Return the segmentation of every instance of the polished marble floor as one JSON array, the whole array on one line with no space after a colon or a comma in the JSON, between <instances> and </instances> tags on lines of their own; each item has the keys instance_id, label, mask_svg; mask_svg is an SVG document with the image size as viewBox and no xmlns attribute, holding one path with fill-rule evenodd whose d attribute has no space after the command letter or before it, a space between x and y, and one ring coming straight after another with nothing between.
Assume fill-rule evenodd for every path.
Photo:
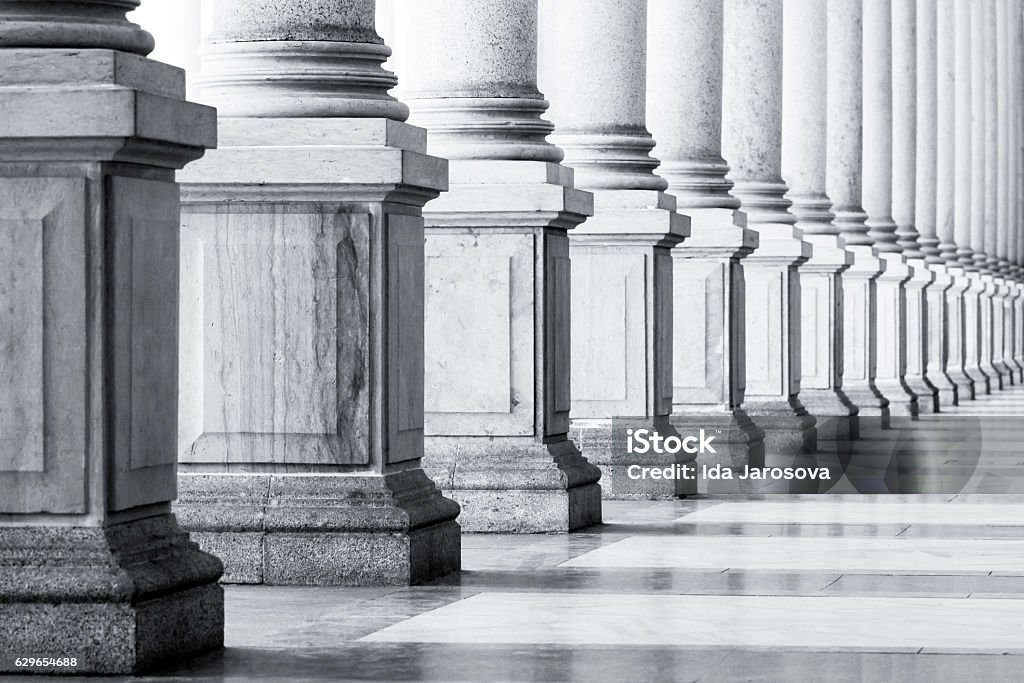
<instances>
[{"instance_id":1,"label":"polished marble floor","mask_svg":"<svg viewBox=\"0 0 1024 683\"><path fill-rule=\"evenodd\" d=\"M673 501L605 501L605 524L571 535L466 535L463 541L463 572L421 587L368 589L227 586L227 649L144 680L155 681L651 681L784 681L1015 682L1024 680L1024 495L946 492L921 495L801 495L709 496Z\"/></svg>"}]
</instances>

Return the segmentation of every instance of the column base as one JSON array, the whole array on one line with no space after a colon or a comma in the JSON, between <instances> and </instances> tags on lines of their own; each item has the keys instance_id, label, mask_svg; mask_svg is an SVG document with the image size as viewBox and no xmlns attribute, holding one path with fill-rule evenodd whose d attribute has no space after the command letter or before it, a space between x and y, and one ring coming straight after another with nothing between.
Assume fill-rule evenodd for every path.
<instances>
[{"instance_id":1,"label":"column base","mask_svg":"<svg viewBox=\"0 0 1024 683\"><path fill-rule=\"evenodd\" d=\"M792 456L813 453L817 450L816 419L808 414L801 408L795 408L787 402L771 403L747 404L745 408L755 426L764 431L765 465L770 467L775 465L777 457L788 458Z\"/></svg>"},{"instance_id":2,"label":"column base","mask_svg":"<svg viewBox=\"0 0 1024 683\"><path fill-rule=\"evenodd\" d=\"M672 499L677 496L696 492L696 488L689 490L683 480L629 477L631 468L669 468L678 463L692 462L693 457L685 454L656 453L651 450L645 454L627 453L624 430L628 427L650 429L665 437L677 435L667 417L655 418L639 418L623 420L620 427L608 419L574 419L571 423L572 441L577 444L587 461L599 468L601 472L600 486L602 498L625 500L649 500Z\"/></svg>"},{"instance_id":3,"label":"column base","mask_svg":"<svg viewBox=\"0 0 1024 683\"><path fill-rule=\"evenodd\" d=\"M14 655L78 659L75 667L33 670L37 672L93 674L136 674L222 647L224 622L223 591L217 582L223 568L219 560L199 549L179 527L171 514L165 514L107 527L0 527L0 640L5 657L0 659L0 672L27 672L22 668L14 668Z\"/></svg>"},{"instance_id":4,"label":"column base","mask_svg":"<svg viewBox=\"0 0 1024 683\"><path fill-rule=\"evenodd\" d=\"M895 380L890 379L882 380L876 379L877 390L888 399L888 414L892 416L898 416L913 417L919 415L918 397L902 379Z\"/></svg>"},{"instance_id":5,"label":"column base","mask_svg":"<svg viewBox=\"0 0 1024 683\"><path fill-rule=\"evenodd\" d=\"M468 532L517 533L540 533L567 532L601 523L601 470L584 458L574 443L567 439L545 444L530 437L483 438L463 437L426 437L423 468L444 492L461 506L460 525Z\"/></svg>"},{"instance_id":6,"label":"column base","mask_svg":"<svg viewBox=\"0 0 1024 683\"><path fill-rule=\"evenodd\" d=\"M202 548L222 558L225 568L223 582L276 585L410 585L432 580L460 569L461 547L457 504L443 497L421 468L383 474L179 474L179 498L175 508L182 522Z\"/></svg>"},{"instance_id":7,"label":"column base","mask_svg":"<svg viewBox=\"0 0 1024 683\"><path fill-rule=\"evenodd\" d=\"M681 412L693 409L689 406L677 405L673 408L678 412L669 417L669 421L673 429L680 434L698 433L701 429L714 434L715 453L698 454L693 460L700 466L710 466L718 465L732 469L738 474L744 472L747 467L756 468L763 467L765 462L765 434L743 410L720 413ZM678 495L689 495L693 493L715 493L711 482L701 478L696 482L696 491L693 482L677 482L681 487L677 489Z\"/></svg>"},{"instance_id":8,"label":"column base","mask_svg":"<svg viewBox=\"0 0 1024 683\"><path fill-rule=\"evenodd\" d=\"M890 415L889 400L882 394L873 381L867 382L861 381L853 385L844 385L843 389L845 394L853 404L857 406L859 417L879 417L886 418Z\"/></svg>"},{"instance_id":9,"label":"column base","mask_svg":"<svg viewBox=\"0 0 1024 683\"><path fill-rule=\"evenodd\" d=\"M940 398L940 393L938 388L932 384L928 376L907 375L905 378L906 386L917 398L917 414L931 414L939 412Z\"/></svg>"},{"instance_id":10,"label":"column base","mask_svg":"<svg viewBox=\"0 0 1024 683\"><path fill-rule=\"evenodd\" d=\"M859 432L858 408L841 389L803 389L800 393L800 401L816 422L815 427L818 441L827 441L856 439Z\"/></svg>"}]
</instances>

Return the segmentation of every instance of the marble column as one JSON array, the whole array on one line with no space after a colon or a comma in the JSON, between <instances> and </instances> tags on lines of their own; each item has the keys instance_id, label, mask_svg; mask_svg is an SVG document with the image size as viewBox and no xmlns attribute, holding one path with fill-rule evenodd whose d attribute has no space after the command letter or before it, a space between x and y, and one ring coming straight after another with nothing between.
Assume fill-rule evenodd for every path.
<instances>
[{"instance_id":1,"label":"marble column","mask_svg":"<svg viewBox=\"0 0 1024 683\"><path fill-rule=\"evenodd\" d=\"M1000 272L998 252L999 195L998 67L996 0L979 0L972 22L977 19L977 25L972 23L972 42L978 60L981 64L979 79L982 84L978 106L982 121L983 170L981 224L981 239L977 241L976 261L982 273L986 288L982 311L982 349L983 371L991 377L993 389L1004 389L1012 383L1010 370L1005 361L1004 345L1004 305L1009 289Z\"/></svg>"},{"instance_id":2,"label":"marble column","mask_svg":"<svg viewBox=\"0 0 1024 683\"><path fill-rule=\"evenodd\" d=\"M747 289L746 312L746 384L745 407L756 424L765 431L766 458L787 457L814 451L816 445L814 421L799 400L800 378L800 289L798 267L811 256L812 246L802 240L785 195L788 190L781 177L783 0L726 0L724 21L723 156L731 168L732 194L739 198L749 226L759 231L760 246L743 262Z\"/></svg>"},{"instance_id":3,"label":"marble column","mask_svg":"<svg viewBox=\"0 0 1024 683\"><path fill-rule=\"evenodd\" d=\"M958 244L963 245L960 250L966 256L969 252L966 241L969 237L970 166L969 161L970 142L969 39L969 11L964 25L963 7L970 7L954 0L938 0L937 13L937 182L936 213L940 256L951 282L946 292L944 329L945 333L945 372L956 386L956 401L974 400L975 380L964 370L964 305L965 293L970 284L958 255Z\"/></svg>"},{"instance_id":4,"label":"marble column","mask_svg":"<svg viewBox=\"0 0 1024 683\"><path fill-rule=\"evenodd\" d=\"M841 273L854 261L833 221L832 202L826 193L827 110L827 63L819 56L827 51L827 0L794 1L785 0L784 8L782 175L789 189L787 197L792 203L791 210L805 239L813 248L812 256L800 269L801 313L801 402L817 418L818 440L857 438L856 408L841 389L843 334Z\"/></svg>"},{"instance_id":5,"label":"marble column","mask_svg":"<svg viewBox=\"0 0 1024 683\"><path fill-rule=\"evenodd\" d=\"M571 352L571 435L588 460L602 468L602 495L611 498L671 498L686 491L684 480L638 480L628 476L629 466L670 466L677 457L672 454L629 454L624 449L626 425L668 433L672 402L672 248L689 233L689 219L675 211L676 198L664 192L669 184L653 172L659 162L649 154L655 143L646 127L647 0L625 3L616 0L540 0L538 85L551 103L548 114L556 128L549 140L564 151L564 164L574 170L575 185L594 194L594 215L568 235L572 262Z\"/></svg>"},{"instance_id":6,"label":"marble column","mask_svg":"<svg viewBox=\"0 0 1024 683\"><path fill-rule=\"evenodd\" d=\"M676 196L679 209L691 218L691 236L673 249L673 425L678 431L711 430L716 434L717 455L698 455L698 460L739 468L764 465L763 432L755 426L742 408L745 385L745 283L742 262L758 245L758 232L748 228L738 199L729 194L733 184L725 177L729 170L721 155L723 51L723 0L650 0L648 8L648 77L647 100L648 126L656 141L655 156L662 161L656 172L668 181L668 192Z\"/></svg>"},{"instance_id":7,"label":"marble column","mask_svg":"<svg viewBox=\"0 0 1024 683\"><path fill-rule=\"evenodd\" d=\"M863 175L862 204L868 216L866 223L877 254L887 265L875 282L876 298L874 327L876 338L876 387L889 401L889 415L913 416L918 414L918 398L905 383L907 338L906 327L905 284L913 275L898 243L897 226L892 217L893 195L893 160L892 3L888 0L863 0L863 95Z\"/></svg>"},{"instance_id":8,"label":"marble column","mask_svg":"<svg viewBox=\"0 0 1024 683\"><path fill-rule=\"evenodd\" d=\"M1006 48L1008 53L1007 82L1010 91L1007 112L1009 123L1009 202L1007 220L1009 231L1009 252L1014 264L1016 296L1013 301L1014 330L1013 349L1014 363L1022 369L1022 381L1024 381L1024 236L1021 232L1024 218L1024 122L1020 121L1024 113L1024 85L1021 81L1022 73L1021 61L1024 57L1024 33L1022 29L1022 0L1010 0L1007 25Z\"/></svg>"},{"instance_id":9,"label":"marble column","mask_svg":"<svg viewBox=\"0 0 1024 683\"><path fill-rule=\"evenodd\" d=\"M934 278L924 291L927 327L926 336L926 366L928 382L937 392L938 407L955 405L958 400L958 387L946 373L948 327L947 292L952 284L939 249L938 224L937 166L939 143L937 128L938 100L937 5L935 0L916 0L917 26L917 119L915 223L919 234L918 242L925 261Z\"/></svg>"},{"instance_id":10,"label":"marble column","mask_svg":"<svg viewBox=\"0 0 1024 683\"><path fill-rule=\"evenodd\" d=\"M875 280L886 268L887 262L875 256L862 204L863 172L863 9L861 0L834 0L829 6L827 21L828 50L827 55L828 85L826 190L833 203L834 222L839 229L847 250L853 254L854 262L842 275L844 328L842 384L844 392L858 408L860 416L883 417L888 415L888 402L875 385L876 349Z\"/></svg>"},{"instance_id":11,"label":"marble column","mask_svg":"<svg viewBox=\"0 0 1024 683\"><path fill-rule=\"evenodd\" d=\"M176 522L169 506L175 495L177 365L179 193L174 173L216 144L215 111L186 101L183 71L145 58L154 46L152 36L125 18L138 0L34 1L0 1L0 87L4 109L0 138L0 420L0 672L130 674L171 664L223 644L222 563L198 549ZM56 657L69 666L18 668L14 657Z\"/></svg>"},{"instance_id":12,"label":"marble column","mask_svg":"<svg viewBox=\"0 0 1024 683\"><path fill-rule=\"evenodd\" d=\"M996 238L995 245L996 263L993 267L997 277L1002 283L997 301L1003 305L996 318L997 327L1001 325L1002 337L996 339L997 346L1001 341L1001 353L999 357L1008 374L1008 379L1013 383L1019 383L1021 370L1014 360L1014 305L1017 295L1013 261L1015 254L1011 255L1010 242L1015 240L1009 221L1012 184L1010 180L1011 153L1010 146L1011 119L1009 110L1012 88L1008 87L1009 79L1010 55L1007 49L1007 41L1009 22L1009 5L1004 2L994 2L994 24L991 28L991 40L995 50L996 164L996 205L995 210Z\"/></svg>"},{"instance_id":13,"label":"marble column","mask_svg":"<svg viewBox=\"0 0 1024 683\"><path fill-rule=\"evenodd\" d=\"M966 201L967 208L962 210L967 216L966 240L967 250L957 250L971 284L965 297L964 340L965 366L976 382L976 393L991 393L993 388L998 388L998 379L985 352L985 340L991 338L984 332L989 319L985 312L993 293L993 283L985 268L986 256L984 252L986 166L985 123L985 85L983 0L970 0L968 9L966 47L968 80L966 109L969 147L965 147L967 162L962 162L958 156L958 166L969 165L969 190ZM960 33L956 48L961 49Z\"/></svg>"},{"instance_id":14,"label":"marble column","mask_svg":"<svg viewBox=\"0 0 1024 683\"><path fill-rule=\"evenodd\" d=\"M935 279L934 273L927 267L917 226L918 180L918 150L921 143L918 139L919 114L918 109L918 41L916 0L893 0L892 5L892 107L893 118L892 139L892 214L896 227L897 244L913 275L904 283L905 293L906 364L905 383L918 398L917 407L920 413L934 413L939 409L937 388L930 382L927 373L928 347L928 327L926 289ZM934 169L928 175L934 185ZM929 194L934 198L934 187Z\"/></svg>"},{"instance_id":15,"label":"marble column","mask_svg":"<svg viewBox=\"0 0 1024 683\"><path fill-rule=\"evenodd\" d=\"M545 139L554 126L542 118L549 105L537 88L538 0L399 0L395 5L395 63L414 121L428 129L430 152L450 159L450 191L426 210L427 237L426 374L426 466L432 478L462 506L461 523L466 530L502 532L564 532L601 522L600 470L584 458L570 437L570 343L571 275L568 231L593 214L593 195L573 186L573 169L559 163L563 152Z\"/></svg>"},{"instance_id":16,"label":"marble column","mask_svg":"<svg viewBox=\"0 0 1024 683\"><path fill-rule=\"evenodd\" d=\"M396 79L380 65L390 52L375 32L373 0L311 0L268 11L265 0L218 0L203 56L200 96L219 107L221 147L183 175L182 281L179 518L210 549L225 560L227 581L245 583L341 585L399 585L428 580L460 568L459 506L443 496L420 467L423 451L423 205L446 187L446 161L427 155L425 131L403 123L408 108L388 94Z\"/></svg>"}]
</instances>

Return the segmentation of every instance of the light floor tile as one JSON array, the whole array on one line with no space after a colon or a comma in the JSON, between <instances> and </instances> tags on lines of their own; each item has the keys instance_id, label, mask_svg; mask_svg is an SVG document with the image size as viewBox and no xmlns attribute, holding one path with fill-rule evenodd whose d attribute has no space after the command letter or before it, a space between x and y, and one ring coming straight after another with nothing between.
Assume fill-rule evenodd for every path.
<instances>
[{"instance_id":1,"label":"light floor tile","mask_svg":"<svg viewBox=\"0 0 1024 683\"><path fill-rule=\"evenodd\" d=\"M829 571L842 573L893 572L937 574L1001 572L1016 575L1024 574L1024 545L1016 540L937 539L925 538L715 537L633 536L561 563L560 567L607 568L635 567L690 569L730 569L772 571Z\"/></svg>"},{"instance_id":2,"label":"light floor tile","mask_svg":"<svg viewBox=\"0 0 1024 683\"><path fill-rule=\"evenodd\" d=\"M989 503L954 505L943 503L905 503L889 505L851 500L847 501L781 501L759 500L754 501L726 502L698 510L681 517L675 521L688 522L795 524L958 524L1014 526L1024 527L1024 505Z\"/></svg>"},{"instance_id":3,"label":"light floor tile","mask_svg":"<svg viewBox=\"0 0 1024 683\"><path fill-rule=\"evenodd\" d=\"M360 639L371 642L499 643L712 646L733 646L804 649L856 649L892 652L952 648L962 651L1007 652L1024 651L1024 601L911 598L769 596L765 597L708 596L538 594L485 592L383 629Z\"/></svg>"}]
</instances>

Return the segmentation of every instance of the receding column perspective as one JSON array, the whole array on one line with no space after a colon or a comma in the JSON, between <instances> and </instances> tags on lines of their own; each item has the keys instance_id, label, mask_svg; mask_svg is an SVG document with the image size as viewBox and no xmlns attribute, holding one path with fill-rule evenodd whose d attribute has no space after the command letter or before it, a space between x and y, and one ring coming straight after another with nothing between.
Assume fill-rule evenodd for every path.
<instances>
[{"instance_id":1,"label":"receding column perspective","mask_svg":"<svg viewBox=\"0 0 1024 683\"><path fill-rule=\"evenodd\" d=\"M570 437L570 258L568 232L593 213L593 195L573 187L573 169L559 163L563 152L545 139L554 126L541 117L549 106L537 88L537 0L398 0L395 5L395 66L414 122L428 129L430 153L450 159L450 191L427 207L425 466L436 483L462 506L460 522L467 531L563 532L597 523L601 518L600 469L586 461Z\"/></svg>"},{"instance_id":2,"label":"receding column perspective","mask_svg":"<svg viewBox=\"0 0 1024 683\"><path fill-rule=\"evenodd\" d=\"M145 57L154 47L152 36L124 17L138 0L95 0L89 3L51 0L0 3L0 325L0 672L26 672L18 657L75 659L75 673L131 674L177 662L223 644L224 610L220 561L200 550L179 527L169 509L175 493L178 364L179 194L174 172L216 145L215 111L186 101L184 72Z\"/></svg>"},{"instance_id":3,"label":"receding column perspective","mask_svg":"<svg viewBox=\"0 0 1024 683\"><path fill-rule=\"evenodd\" d=\"M927 367L929 348L926 288L934 282L935 276L926 263L920 232L917 227L918 183L918 170L925 175L921 182L930 182L931 188L921 190L927 197L934 215L934 160L930 161L930 170L925 172L918 153L923 141L934 146L934 124L928 125L919 112L918 49L917 0L895 0L891 3L892 71L892 216L896 226L897 245L912 275L904 284L902 325L905 332L904 383L917 398L917 410L921 413L934 413L939 410L938 391L929 379ZM918 136L918 127L923 129L919 135L924 139L930 134L933 139L921 141ZM934 67L921 70L927 73L934 73ZM934 62L934 49L930 55Z\"/></svg>"},{"instance_id":4,"label":"receding column perspective","mask_svg":"<svg viewBox=\"0 0 1024 683\"><path fill-rule=\"evenodd\" d=\"M827 57L828 85L826 190L833 203L834 222L855 262L842 274L843 300L843 354L842 379L843 391L858 408L860 417L888 417L888 401L875 386L876 348L875 281L887 264L874 254L862 202L863 174L863 16L861 0L842 0L830 4L827 21L828 49Z\"/></svg>"},{"instance_id":5,"label":"receding column perspective","mask_svg":"<svg viewBox=\"0 0 1024 683\"><path fill-rule=\"evenodd\" d=\"M857 436L856 408L842 390L843 319L841 273L854 261L833 221L832 202L826 193L827 109L827 61L821 58L827 51L827 0L787 1L784 5L784 48L782 170L797 227L813 248L812 257L800 267L801 315L801 379L800 400L817 420L818 440L851 439Z\"/></svg>"},{"instance_id":6,"label":"receding column perspective","mask_svg":"<svg viewBox=\"0 0 1024 683\"><path fill-rule=\"evenodd\" d=\"M669 183L653 173L658 162L649 155L655 143L646 128L646 86L647 0L624 3L619 0L541 0L538 85L551 104L548 114L556 127L549 139L566 153L563 163L574 170L575 185L594 194L594 216L569 233L572 280L571 435L586 458L601 468L604 497L674 497L676 480L643 481L627 476L630 465L664 466L673 464L676 455L652 453L630 457L622 451L623 440L612 436L612 417L629 417L666 434L672 406L672 249L688 234L688 219L675 211L675 198L664 192Z\"/></svg>"},{"instance_id":7,"label":"receding column perspective","mask_svg":"<svg viewBox=\"0 0 1024 683\"><path fill-rule=\"evenodd\" d=\"M757 425L765 431L766 457L800 455L816 448L814 421L800 402L800 289L798 267L811 256L812 246L802 240L785 195L788 189L781 179L783 48L783 0L726 0L724 17L723 156L731 168L732 194L739 199L748 224L759 232L759 247L743 261L746 284L746 386L744 406Z\"/></svg>"},{"instance_id":8,"label":"receding column perspective","mask_svg":"<svg viewBox=\"0 0 1024 683\"><path fill-rule=\"evenodd\" d=\"M182 275L179 517L205 547L225 560L227 582L291 584L401 585L429 580L460 568L459 506L443 496L419 466L423 451L423 204L446 187L446 161L427 155L425 131L403 123L408 108L388 94L396 78L380 66L390 52L375 32L373 0L340 3L321 0L292 4L290 11L268 11L263 0L220 0L203 55L200 97L218 107L221 148L183 175Z\"/></svg>"},{"instance_id":9,"label":"receding column perspective","mask_svg":"<svg viewBox=\"0 0 1024 683\"><path fill-rule=\"evenodd\" d=\"M648 69L647 110L648 126L657 144L653 154L662 162L656 172L668 181L668 192L676 197L678 208L691 219L690 236L673 249L673 350L672 377L673 427L681 433L704 429L716 434L716 453L697 454L698 461L738 468L763 465L764 452L763 433L742 409L745 386L745 285L742 262L758 245L758 233L746 227L746 216L738 210L741 202L729 193L733 185L726 177L729 169L722 157L723 0L648 0ZM686 50L677 49L681 43L692 47Z\"/></svg>"},{"instance_id":10,"label":"receding column perspective","mask_svg":"<svg viewBox=\"0 0 1024 683\"><path fill-rule=\"evenodd\" d=\"M875 378L876 387L889 401L888 410L890 415L918 415L917 397L906 384L906 331L905 284L914 273L907 265L898 241L897 226L892 217L893 193L893 149L892 2L888 0L863 0L863 95L863 174L862 203L867 216L868 235L880 259L885 262L885 268L875 281L875 304L873 328L877 344Z\"/></svg>"}]
</instances>

